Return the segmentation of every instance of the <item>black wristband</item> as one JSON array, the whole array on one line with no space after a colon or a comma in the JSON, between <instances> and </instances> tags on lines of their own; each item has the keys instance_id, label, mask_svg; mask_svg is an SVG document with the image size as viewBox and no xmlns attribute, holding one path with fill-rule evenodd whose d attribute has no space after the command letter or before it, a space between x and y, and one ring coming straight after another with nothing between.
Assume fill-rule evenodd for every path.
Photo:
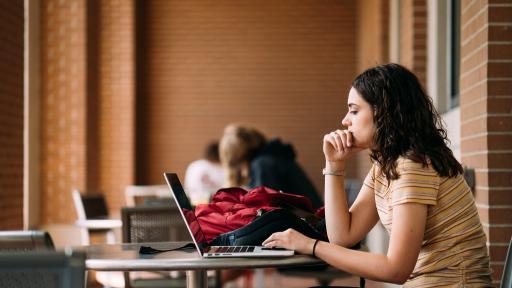
<instances>
[{"instance_id":1,"label":"black wristband","mask_svg":"<svg viewBox=\"0 0 512 288\"><path fill-rule=\"evenodd\" d=\"M317 239L316 238L314 245L313 244L312 255L314 257L316 257L315 251L317 244L319 240Z\"/></svg>"}]
</instances>

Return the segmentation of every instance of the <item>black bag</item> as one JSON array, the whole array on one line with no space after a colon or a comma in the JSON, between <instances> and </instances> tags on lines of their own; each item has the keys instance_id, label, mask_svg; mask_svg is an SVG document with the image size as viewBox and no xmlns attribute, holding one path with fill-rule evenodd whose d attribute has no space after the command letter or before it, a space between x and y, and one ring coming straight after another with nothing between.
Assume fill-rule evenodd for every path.
<instances>
[{"instance_id":1,"label":"black bag","mask_svg":"<svg viewBox=\"0 0 512 288\"><path fill-rule=\"evenodd\" d=\"M326 237L313 226L287 209L278 209L266 212L256 218L250 223L238 229L221 234L212 241L211 245L220 246L258 245L261 245L263 241L275 232L286 231L289 227L309 237L324 241L328 241Z\"/></svg>"}]
</instances>

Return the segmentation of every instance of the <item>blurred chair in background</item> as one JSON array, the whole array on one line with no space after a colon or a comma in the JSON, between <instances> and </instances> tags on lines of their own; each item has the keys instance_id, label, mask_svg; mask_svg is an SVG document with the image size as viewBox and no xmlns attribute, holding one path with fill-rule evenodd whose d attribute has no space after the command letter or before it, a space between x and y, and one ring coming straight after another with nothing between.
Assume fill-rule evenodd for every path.
<instances>
[{"instance_id":1,"label":"blurred chair in background","mask_svg":"<svg viewBox=\"0 0 512 288\"><path fill-rule=\"evenodd\" d=\"M106 243L115 243L116 241L113 229L122 227L122 222L118 219L110 219L105 199L103 195L98 193L94 194L88 194L82 193L78 190L74 189L72 192L72 196L77 215L77 220L75 223L78 227L82 228L81 236L83 245L90 245L90 238L91 234L101 233L106 235Z\"/></svg>"},{"instance_id":2,"label":"blurred chair in background","mask_svg":"<svg viewBox=\"0 0 512 288\"><path fill-rule=\"evenodd\" d=\"M85 287L85 254L77 252L70 253L50 251L29 251L21 253L11 251L7 252L3 251L0 254L0 287L33 288L61 288L76 287L78 288Z\"/></svg>"},{"instance_id":3,"label":"blurred chair in background","mask_svg":"<svg viewBox=\"0 0 512 288\"><path fill-rule=\"evenodd\" d=\"M22 230L18 231L0 231L0 251L11 251L15 252L24 251L33 251L50 250L54 250L54 244L51 237L49 233L45 231L29 230Z\"/></svg>"},{"instance_id":4,"label":"blurred chair in background","mask_svg":"<svg viewBox=\"0 0 512 288\"><path fill-rule=\"evenodd\" d=\"M139 206L137 207L124 207L121 211L123 226L122 231L123 243L157 242L180 241L191 241L191 239L186 226L177 207L163 206Z\"/></svg>"},{"instance_id":5,"label":"blurred chair in background","mask_svg":"<svg viewBox=\"0 0 512 288\"><path fill-rule=\"evenodd\" d=\"M128 185L125 189L126 206L131 207L148 204L148 203L159 202L159 200L163 200L162 202L168 201L168 203L172 203L171 195L167 186L165 185Z\"/></svg>"},{"instance_id":6,"label":"blurred chair in background","mask_svg":"<svg viewBox=\"0 0 512 288\"><path fill-rule=\"evenodd\" d=\"M123 233L123 243L157 242L180 241L192 241L186 227L180 214L179 208L168 206L139 206L135 207L126 207L122 209ZM125 272L124 281L125 287L186 287L186 279L182 273L172 272Z\"/></svg>"},{"instance_id":7,"label":"blurred chair in background","mask_svg":"<svg viewBox=\"0 0 512 288\"><path fill-rule=\"evenodd\" d=\"M54 243L49 233L45 231L33 230L21 230L17 231L0 231L0 287L8 287L27 288L38 287L47 288L84 287L85 281L85 254L81 253L72 253L68 254L54 251Z\"/></svg>"}]
</instances>

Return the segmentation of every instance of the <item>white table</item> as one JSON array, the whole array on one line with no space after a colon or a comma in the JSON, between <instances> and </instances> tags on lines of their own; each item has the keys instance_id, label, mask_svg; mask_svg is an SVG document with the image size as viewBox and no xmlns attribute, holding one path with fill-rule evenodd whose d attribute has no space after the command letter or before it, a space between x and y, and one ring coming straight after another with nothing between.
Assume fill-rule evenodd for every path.
<instances>
[{"instance_id":1,"label":"white table","mask_svg":"<svg viewBox=\"0 0 512 288\"><path fill-rule=\"evenodd\" d=\"M86 264L86 269L90 270L101 271L170 271L185 270L187 277L187 287L207 287L207 270L227 269L264 268L291 267L296 266L313 265L323 263L322 261L310 256L302 255L295 255L290 257L278 258L270 258L266 257L258 258L228 258L206 259L201 257L197 251L193 249L164 252L158 254L148 255L143 255L138 253L140 246L148 246L158 249L170 249L182 246L187 242L162 242L158 243L114 244L91 245L83 247L87 255Z\"/></svg>"}]
</instances>

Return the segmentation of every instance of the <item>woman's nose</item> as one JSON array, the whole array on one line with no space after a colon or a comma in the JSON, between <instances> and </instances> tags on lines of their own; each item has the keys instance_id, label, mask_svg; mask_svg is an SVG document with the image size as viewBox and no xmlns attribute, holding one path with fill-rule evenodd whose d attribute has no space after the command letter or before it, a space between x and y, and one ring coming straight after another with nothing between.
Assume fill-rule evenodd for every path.
<instances>
[{"instance_id":1,"label":"woman's nose","mask_svg":"<svg viewBox=\"0 0 512 288\"><path fill-rule=\"evenodd\" d=\"M345 126L350 126L351 122L349 120L349 115L347 114L342 120L342 125Z\"/></svg>"}]
</instances>

